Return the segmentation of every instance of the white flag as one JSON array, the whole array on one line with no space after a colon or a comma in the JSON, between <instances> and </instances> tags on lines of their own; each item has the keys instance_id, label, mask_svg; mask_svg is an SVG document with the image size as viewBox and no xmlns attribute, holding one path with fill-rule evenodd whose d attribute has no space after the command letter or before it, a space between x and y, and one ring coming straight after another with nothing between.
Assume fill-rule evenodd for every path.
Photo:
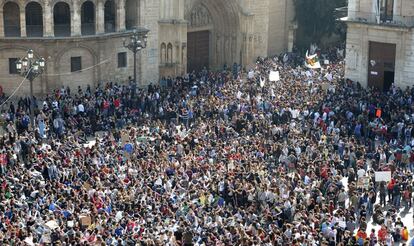
<instances>
[{"instance_id":1,"label":"white flag","mask_svg":"<svg viewBox=\"0 0 414 246\"><path fill-rule=\"evenodd\" d=\"M265 78L261 77L260 78L260 87L262 87L263 88L265 84Z\"/></svg>"}]
</instances>

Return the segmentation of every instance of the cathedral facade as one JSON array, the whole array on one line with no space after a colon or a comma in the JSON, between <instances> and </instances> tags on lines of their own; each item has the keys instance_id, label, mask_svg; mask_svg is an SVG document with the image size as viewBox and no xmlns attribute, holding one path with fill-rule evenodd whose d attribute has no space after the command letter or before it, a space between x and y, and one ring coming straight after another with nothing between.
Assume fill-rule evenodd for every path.
<instances>
[{"instance_id":1,"label":"cathedral facade","mask_svg":"<svg viewBox=\"0 0 414 246\"><path fill-rule=\"evenodd\" d=\"M158 83L160 76L176 76L202 68L219 69L225 64L230 65L236 62L246 66L253 63L257 56L273 55L290 50L293 44L295 32L293 22L294 16L293 1L283 0L104 0L0 0L0 85L6 94L15 91L23 79L16 73L15 62L24 56L28 49L33 49L36 55L46 59L46 71L34 81L35 94L45 94L56 88L63 86L76 87L108 81L125 82L133 73L133 54L123 46L123 40L128 38L135 27L149 28L147 48L137 54L138 84ZM24 82L16 93L20 95L28 94L29 84Z\"/></svg>"}]
</instances>

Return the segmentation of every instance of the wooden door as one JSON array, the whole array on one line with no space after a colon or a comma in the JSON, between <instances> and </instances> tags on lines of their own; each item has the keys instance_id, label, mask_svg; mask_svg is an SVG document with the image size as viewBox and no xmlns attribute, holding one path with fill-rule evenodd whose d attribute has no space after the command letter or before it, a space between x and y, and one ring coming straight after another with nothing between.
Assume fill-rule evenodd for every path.
<instances>
[{"instance_id":1,"label":"wooden door","mask_svg":"<svg viewBox=\"0 0 414 246\"><path fill-rule=\"evenodd\" d=\"M381 90L387 90L394 81L394 77L389 75L394 74L395 68L396 44L382 43L374 42L370 42L369 45L368 75L368 87L375 87ZM385 78L388 81L384 81Z\"/></svg>"},{"instance_id":2,"label":"wooden door","mask_svg":"<svg viewBox=\"0 0 414 246\"><path fill-rule=\"evenodd\" d=\"M209 47L210 31L199 31L197 32L189 32L187 38L188 49L187 52L187 71L192 72L193 70L197 71L201 71L204 67L209 68Z\"/></svg>"}]
</instances>

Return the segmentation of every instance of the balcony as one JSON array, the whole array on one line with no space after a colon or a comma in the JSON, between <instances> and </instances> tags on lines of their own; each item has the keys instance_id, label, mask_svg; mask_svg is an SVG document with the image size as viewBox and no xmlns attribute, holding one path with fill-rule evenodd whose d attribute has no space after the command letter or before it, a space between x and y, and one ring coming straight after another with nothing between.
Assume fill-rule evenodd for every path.
<instances>
[{"instance_id":1,"label":"balcony","mask_svg":"<svg viewBox=\"0 0 414 246\"><path fill-rule=\"evenodd\" d=\"M348 16L346 17L341 18L342 21L366 24L386 26L397 27L409 28L414 27L414 16L399 16L393 15L389 16L383 15L377 15L376 13L368 12L360 12L348 11Z\"/></svg>"}]
</instances>

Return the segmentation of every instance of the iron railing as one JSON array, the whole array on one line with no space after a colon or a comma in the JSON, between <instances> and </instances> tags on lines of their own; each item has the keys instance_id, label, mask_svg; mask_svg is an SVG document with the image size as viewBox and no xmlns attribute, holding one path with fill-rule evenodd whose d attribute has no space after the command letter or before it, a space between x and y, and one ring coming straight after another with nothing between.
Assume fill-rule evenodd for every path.
<instances>
[{"instance_id":1,"label":"iron railing","mask_svg":"<svg viewBox=\"0 0 414 246\"><path fill-rule=\"evenodd\" d=\"M348 16L344 18L343 19L343 20L348 21L372 24L400 27L414 27L414 16L405 16L391 15L393 16L387 15L383 15L370 12L348 11Z\"/></svg>"}]
</instances>

